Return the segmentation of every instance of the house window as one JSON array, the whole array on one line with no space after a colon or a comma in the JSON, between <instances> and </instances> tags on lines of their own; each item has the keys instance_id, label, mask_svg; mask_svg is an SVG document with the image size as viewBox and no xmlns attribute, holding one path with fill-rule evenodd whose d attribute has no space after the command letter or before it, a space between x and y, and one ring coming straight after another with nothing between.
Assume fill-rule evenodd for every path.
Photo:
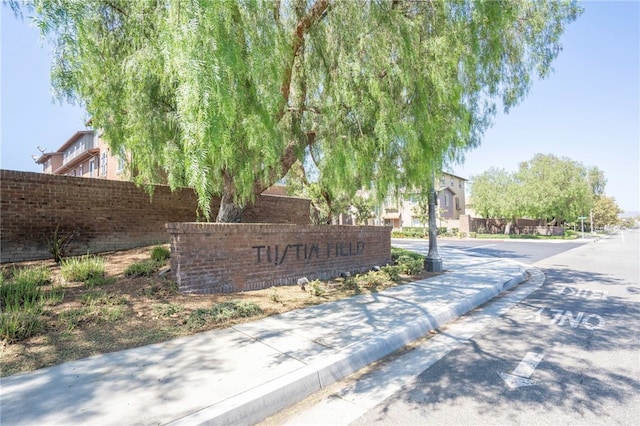
<instances>
[{"instance_id":1,"label":"house window","mask_svg":"<svg viewBox=\"0 0 640 426\"><path fill-rule=\"evenodd\" d=\"M100 167L101 173L100 171L101 176L106 176L107 172L107 154L106 152L102 152L100 162Z\"/></svg>"},{"instance_id":2,"label":"house window","mask_svg":"<svg viewBox=\"0 0 640 426\"><path fill-rule=\"evenodd\" d=\"M459 181L459 188L462 189L462 181Z\"/></svg>"},{"instance_id":3,"label":"house window","mask_svg":"<svg viewBox=\"0 0 640 426\"><path fill-rule=\"evenodd\" d=\"M460 204L460 200L459 197L456 197L455 200L456 208L457 210L461 210Z\"/></svg>"},{"instance_id":4,"label":"house window","mask_svg":"<svg viewBox=\"0 0 640 426\"><path fill-rule=\"evenodd\" d=\"M78 176L82 177L83 175L83 166L81 163L78 168L77 176Z\"/></svg>"},{"instance_id":5,"label":"house window","mask_svg":"<svg viewBox=\"0 0 640 426\"><path fill-rule=\"evenodd\" d=\"M89 163L89 177L94 177L95 165L95 160L93 159L91 159Z\"/></svg>"},{"instance_id":6,"label":"house window","mask_svg":"<svg viewBox=\"0 0 640 426\"><path fill-rule=\"evenodd\" d=\"M449 207L449 198L448 194L444 194L444 205L445 207Z\"/></svg>"},{"instance_id":7,"label":"house window","mask_svg":"<svg viewBox=\"0 0 640 426\"><path fill-rule=\"evenodd\" d=\"M450 186L453 187L454 185L454 181L453 177L450 181Z\"/></svg>"}]
</instances>

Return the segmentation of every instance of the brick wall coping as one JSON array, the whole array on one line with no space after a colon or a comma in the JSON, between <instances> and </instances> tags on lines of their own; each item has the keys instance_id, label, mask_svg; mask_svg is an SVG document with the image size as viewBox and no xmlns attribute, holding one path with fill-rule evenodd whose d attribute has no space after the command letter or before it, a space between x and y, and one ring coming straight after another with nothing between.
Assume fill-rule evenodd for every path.
<instances>
[{"instance_id":1,"label":"brick wall coping","mask_svg":"<svg viewBox=\"0 0 640 426\"><path fill-rule=\"evenodd\" d=\"M303 225L291 224L269 223L225 223L203 222L173 222L171 223L166 223L165 226L168 232L174 234L185 233L200 234L205 234L210 233L215 230L219 231L243 233L255 229L260 229L264 232L277 233L294 228L300 233L307 232L315 232L320 231L334 233L342 233L346 230L352 230L357 227L360 231L375 232L390 232L392 226L365 226L343 225Z\"/></svg>"}]
</instances>

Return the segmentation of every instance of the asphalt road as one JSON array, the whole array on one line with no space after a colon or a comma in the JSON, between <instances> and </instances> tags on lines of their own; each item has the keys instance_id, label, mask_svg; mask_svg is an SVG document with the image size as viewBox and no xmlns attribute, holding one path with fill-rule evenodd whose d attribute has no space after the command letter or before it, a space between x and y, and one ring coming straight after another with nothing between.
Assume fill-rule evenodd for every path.
<instances>
[{"instance_id":1,"label":"asphalt road","mask_svg":"<svg viewBox=\"0 0 640 426\"><path fill-rule=\"evenodd\" d=\"M582 245L594 241L589 239L572 241L554 240L465 240L445 239L439 241L438 246L454 248L468 252L476 252L485 255L510 259L519 261L524 263L531 264ZM425 240L392 239L392 246L402 247L417 251L426 254L428 253L428 242ZM443 266L446 270L446 259L443 259Z\"/></svg>"},{"instance_id":2,"label":"asphalt road","mask_svg":"<svg viewBox=\"0 0 640 426\"><path fill-rule=\"evenodd\" d=\"M383 425L451 424L469 425L508 424L637 424L640 414L640 262L638 230L620 233L591 243L558 243L483 241L443 241L441 245L506 257L532 264L546 275L546 279L540 288L515 304L497 310L498 300L440 330L439 335L460 335L463 329L475 328L444 357L416 373L398 390L381 400L375 400L375 385L371 394L355 395L344 390L358 388L358 382L379 382L381 388L386 379L377 373L378 366L360 377L335 385L318 399L305 403L313 413L316 424L329 424L324 420L332 418L330 424ZM404 366L420 364L420 347L387 362L394 364L388 375L399 375ZM359 409L337 421L331 399L348 398ZM426 247L410 241L397 242L393 244L423 251ZM500 313L484 324L480 324L484 310ZM305 418L297 407L298 413L281 423L292 424ZM425 349L434 342L427 340L422 345Z\"/></svg>"}]
</instances>

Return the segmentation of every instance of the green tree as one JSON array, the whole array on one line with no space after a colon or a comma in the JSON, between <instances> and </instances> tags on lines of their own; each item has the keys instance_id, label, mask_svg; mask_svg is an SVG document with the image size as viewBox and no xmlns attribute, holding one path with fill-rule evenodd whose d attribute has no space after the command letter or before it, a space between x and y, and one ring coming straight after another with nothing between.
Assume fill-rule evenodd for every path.
<instances>
[{"instance_id":1,"label":"green tree","mask_svg":"<svg viewBox=\"0 0 640 426\"><path fill-rule=\"evenodd\" d=\"M367 197L360 195L356 195L351 201L351 207L353 208L356 220L358 224L366 225L369 219L374 218L374 207L373 200Z\"/></svg>"},{"instance_id":2,"label":"green tree","mask_svg":"<svg viewBox=\"0 0 640 426\"><path fill-rule=\"evenodd\" d=\"M471 177L471 182L470 193L474 208L477 214L484 218L508 218L508 219L522 215L522 211L520 202L520 196L521 188L513 173L509 173L505 169L492 168L479 175Z\"/></svg>"},{"instance_id":3,"label":"green tree","mask_svg":"<svg viewBox=\"0 0 640 426\"><path fill-rule=\"evenodd\" d=\"M592 166L587 169L587 177L591 191L594 196L601 196L605 194L605 189L607 181L602 170L595 166Z\"/></svg>"},{"instance_id":4,"label":"green tree","mask_svg":"<svg viewBox=\"0 0 640 426\"><path fill-rule=\"evenodd\" d=\"M428 193L421 192L423 193L418 194L417 204L412 208L412 214L417 217L422 225L423 229L423 236L427 235L427 230L429 215L429 206Z\"/></svg>"},{"instance_id":5,"label":"green tree","mask_svg":"<svg viewBox=\"0 0 640 426\"><path fill-rule=\"evenodd\" d=\"M500 103L507 111L527 94L534 76L545 77L560 49L559 39L566 25L581 13L574 1L435 1L384 0L363 2L346 0L177 0L155 1L105 0L28 0L26 8L34 11L36 23L56 47L51 81L59 96L81 102L115 153L122 147L133 154L131 167L142 184L167 180L172 187L191 186L197 193L201 211L209 218L211 197L222 197L217 221L239 221L247 203L287 173L294 163L313 153L317 160L320 191L353 194L360 185L372 186L380 200L392 185L421 186L447 162L460 160L467 149L476 146Z\"/></svg>"},{"instance_id":6,"label":"green tree","mask_svg":"<svg viewBox=\"0 0 640 426\"><path fill-rule=\"evenodd\" d=\"M580 216L588 216L593 200L592 190L587 177L587 169L581 164L568 158L560 158L554 155L536 154L532 160L521 163L515 179L521 183L520 198L524 215L528 217L543 219L559 225L568 219L572 220Z\"/></svg>"},{"instance_id":7,"label":"green tree","mask_svg":"<svg viewBox=\"0 0 640 426\"><path fill-rule=\"evenodd\" d=\"M595 199L592 209L593 224L595 228L601 228L618 224L619 220L618 216L622 211L617 204L614 197L608 197L604 195L598 195Z\"/></svg>"}]
</instances>

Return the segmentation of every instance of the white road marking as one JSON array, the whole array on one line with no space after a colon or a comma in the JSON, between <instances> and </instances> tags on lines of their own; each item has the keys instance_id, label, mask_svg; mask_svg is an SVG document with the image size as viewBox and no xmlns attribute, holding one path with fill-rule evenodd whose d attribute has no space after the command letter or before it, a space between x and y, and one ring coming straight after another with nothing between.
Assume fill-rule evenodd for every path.
<instances>
[{"instance_id":1,"label":"white road marking","mask_svg":"<svg viewBox=\"0 0 640 426\"><path fill-rule=\"evenodd\" d=\"M511 374L499 372L500 376L510 388L514 389L527 386L531 386L537 383L529 379L537 366L544 356L543 353L528 352L523 359L513 371Z\"/></svg>"}]
</instances>

